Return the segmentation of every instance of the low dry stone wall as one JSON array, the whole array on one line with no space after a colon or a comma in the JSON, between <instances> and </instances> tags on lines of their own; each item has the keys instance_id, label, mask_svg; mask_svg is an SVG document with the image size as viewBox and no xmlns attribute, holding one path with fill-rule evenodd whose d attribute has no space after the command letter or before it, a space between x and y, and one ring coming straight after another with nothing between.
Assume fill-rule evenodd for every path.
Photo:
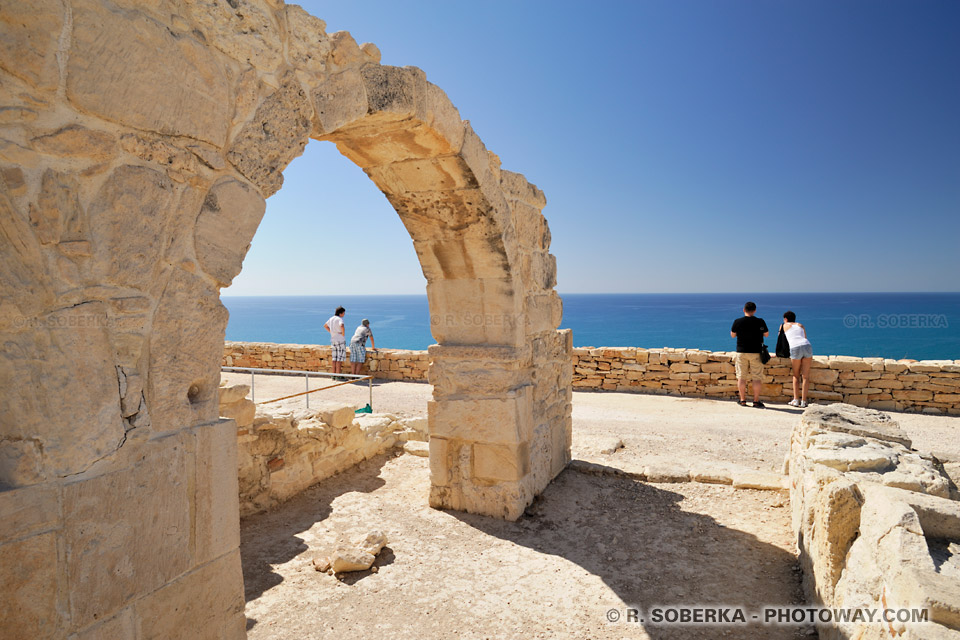
<instances>
[{"instance_id":1,"label":"low dry stone wall","mask_svg":"<svg viewBox=\"0 0 960 640\"><path fill-rule=\"evenodd\" d=\"M226 342L224 347L223 366L315 371L332 371L331 349L329 345L304 345L242 342ZM368 348L366 362L362 370L363 374L372 373L378 379L410 381L426 381L430 355L425 351L386 349L372 350ZM347 358L343 370L349 374L350 352L347 348Z\"/></svg>"},{"instance_id":2,"label":"low dry stone wall","mask_svg":"<svg viewBox=\"0 0 960 640\"><path fill-rule=\"evenodd\" d=\"M310 409L268 413L248 399L249 387L245 385L219 388L219 403L221 416L234 419L237 426L238 465L240 517L260 512L288 499L320 481L404 442L426 440L426 418L401 419L391 414L369 414L355 415L353 406L330 404Z\"/></svg>"},{"instance_id":3,"label":"low dry stone wall","mask_svg":"<svg viewBox=\"0 0 960 640\"><path fill-rule=\"evenodd\" d=\"M810 398L815 401L839 402L884 410L960 414L960 360L921 361L839 356L814 356L810 376ZM738 393L733 353L682 349L574 348L574 388L643 392L706 398L733 398ZM792 377L789 360L775 357L766 366L762 397L768 401L783 402L792 399Z\"/></svg>"},{"instance_id":4,"label":"low dry stone wall","mask_svg":"<svg viewBox=\"0 0 960 640\"><path fill-rule=\"evenodd\" d=\"M789 465L793 519L808 602L828 608L876 612L877 620L818 623L821 640L901 638L930 639L960 638L960 504L956 487L935 457L911 449L911 441L892 419L882 412L841 404L808 408L792 435ZM913 611L926 611L927 622L907 620ZM902 612L883 621L883 610Z\"/></svg>"},{"instance_id":5,"label":"low dry stone wall","mask_svg":"<svg viewBox=\"0 0 960 640\"><path fill-rule=\"evenodd\" d=\"M810 399L816 402L839 402L882 410L960 415L960 360L915 361L839 356L814 356L810 377ZM733 353L685 349L651 349L616 347L585 348L573 348L573 384L576 389L608 390L709 398L728 399L737 396L737 387ZM223 366L330 371L330 346L227 342L224 351ZM368 349L368 371L378 378L394 380L426 381L430 357L423 351L381 349L375 353ZM773 357L766 367L762 395L767 401L786 402L792 398L792 377L789 360Z\"/></svg>"}]
</instances>

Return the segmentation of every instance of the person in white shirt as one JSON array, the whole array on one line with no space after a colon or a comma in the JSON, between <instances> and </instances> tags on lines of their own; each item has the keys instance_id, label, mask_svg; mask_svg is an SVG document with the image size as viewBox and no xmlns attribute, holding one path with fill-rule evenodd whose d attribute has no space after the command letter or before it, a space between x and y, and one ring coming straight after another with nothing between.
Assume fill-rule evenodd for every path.
<instances>
[{"instance_id":1,"label":"person in white shirt","mask_svg":"<svg viewBox=\"0 0 960 640\"><path fill-rule=\"evenodd\" d=\"M343 318L345 314L345 309L341 306L335 310L335 314L324 324L324 328L331 334L331 352L333 371L334 374L340 374L341 370L346 354L345 329ZM341 378L335 376L334 380L340 380Z\"/></svg>"},{"instance_id":2,"label":"person in white shirt","mask_svg":"<svg viewBox=\"0 0 960 640\"><path fill-rule=\"evenodd\" d=\"M796 322L796 314L790 310L783 315L784 321L781 327L786 337L790 347L790 355L793 377L793 399L788 405L804 408L808 406L807 401L809 382L809 373L812 362L812 346L806 335L805 328L802 324ZM798 400L798 381L802 377L802 384L800 397Z\"/></svg>"},{"instance_id":3,"label":"person in white shirt","mask_svg":"<svg viewBox=\"0 0 960 640\"><path fill-rule=\"evenodd\" d=\"M369 327L370 323L368 319L363 319L360 326L356 330L350 342L350 351L352 374L359 375L362 364L366 361L366 341L368 337L371 342L371 348L376 352L375 342L372 332Z\"/></svg>"}]
</instances>

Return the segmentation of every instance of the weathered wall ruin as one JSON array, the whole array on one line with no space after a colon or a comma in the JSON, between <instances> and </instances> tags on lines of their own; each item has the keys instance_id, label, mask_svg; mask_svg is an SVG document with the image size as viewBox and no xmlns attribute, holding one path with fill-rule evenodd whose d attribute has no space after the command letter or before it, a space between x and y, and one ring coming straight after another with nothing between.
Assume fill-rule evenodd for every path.
<instances>
[{"instance_id":1,"label":"weathered wall ruin","mask_svg":"<svg viewBox=\"0 0 960 640\"><path fill-rule=\"evenodd\" d=\"M258 408L247 396L251 388L245 384L219 388L220 415L234 419L237 428L240 516L246 516L270 508L327 478L344 471L362 461L409 441L427 442L427 420L423 418L399 418L391 414L355 414L355 407L345 404L323 403L310 409L292 409L268 405Z\"/></svg>"},{"instance_id":2,"label":"weathered wall ruin","mask_svg":"<svg viewBox=\"0 0 960 640\"><path fill-rule=\"evenodd\" d=\"M935 457L912 450L909 438L887 414L840 403L806 410L792 436L789 465L793 519L804 576L804 588L810 603L832 608L859 609L877 611L877 621L850 621L819 624L820 638L825 640L859 638L898 638L935 639L960 637L960 560L960 506L958 490ZM881 619L884 610L927 611L927 622Z\"/></svg>"},{"instance_id":3,"label":"weathered wall ruin","mask_svg":"<svg viewBox=\"0 0 960 640\"><path fill-rule=\"evenodd\" d=\"M311 139L328 141L365 170L397 210L411 236L425 276L434 323L434 402L430 405L432 505L514 518L569 460L570 408L569 338L556 332L561 313L542 193L518 174L505 171L449 101L418 69L381 66L375 45L358 46L346 31L327 35L324 22L281 0L36 0L4 3L0 12L0 379L0 507L4 515L0 535L0 626L14 638L91 637L236 638L244 636L243 595L238 552L234 424L217 418L218 377L227 315L218 294L236 276L269 197L281 187L283 169ZM463 313L495 319L482 327L462 322Z\"/></svg>"}]
</instances>

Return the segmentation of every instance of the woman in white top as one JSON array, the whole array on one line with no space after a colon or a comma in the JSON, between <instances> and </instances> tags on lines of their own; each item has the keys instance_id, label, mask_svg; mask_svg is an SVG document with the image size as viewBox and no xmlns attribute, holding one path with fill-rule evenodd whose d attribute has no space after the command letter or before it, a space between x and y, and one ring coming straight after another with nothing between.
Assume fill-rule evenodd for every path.
<instances>
[{"instance_id":1,"label":"woman in white top","mask_svg":"<svg viewBox=\"0 0 960 640\"><path fill-rule=\"evenodd\" d=\"M809 384L809 373L812 362L812 346L806 335L804 326L796 321L796 316L794 312L788 311L783 315L784 321L781 327L785 334L790 347L790 354L793 378L793 400L788 404L792 406L807 407L807 399ZM797 395L798 380L802 377L801 395L799 400Z\"/></svg>"}]
</instances>

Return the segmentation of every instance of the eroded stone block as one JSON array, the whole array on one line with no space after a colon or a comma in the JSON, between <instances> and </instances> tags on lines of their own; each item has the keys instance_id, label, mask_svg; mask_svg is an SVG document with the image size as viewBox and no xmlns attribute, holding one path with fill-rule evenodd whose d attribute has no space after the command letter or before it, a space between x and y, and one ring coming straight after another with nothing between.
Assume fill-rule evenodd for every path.
<instances>
[{"instance_id":1,"label":"eroded stone block","mask_svg":"<svg viewBox=\"0 0 960 640\"><path fill-rule=\"evenodd\" d=\"M59 74L55 52L63 23L63 7L58 0L36 0L29 2L5 2L0 13L0 67L39 89L52 91L58 86Z\"/></svg>"},{"instance_id":2,"label":"eroded stone block","mask_svg":"<svg viewBox=\"0 0 960 640\"><path fill-rule=\"evenodd\" d=\"M34 640L63 638L65 621L58 593L63 589L57 552L56 534L45 533L14 542L0 545L0 591L3 595L3 601L0 605L0 629L5 640Z\"/></svg>"},{"instance_id":3,"label":"eroded stone block","mask_svg":"<svg viewBox=\"0 0 960 640\"><path fill-rule=\"evenodd\" d=\"M243 586L239 549L199 567L144 598L135 605L138 632L140 640L194 640L198 638L213 638L225 640L241 640L246 637L245 626Z\"/></svg>"},{"instance_id":4,"label":"eroded stone block","mask_svg":"<svg viewBox=\"0 0 960 640\"><path fill-rule=\"evenodd\" d=\"M80 109L111 121L162 134L190 136L219 146L224 143L230 120L230 74L217 55L190 33L176 33L167 26L138 11L124 11L99 0L78 0L72 3L73 28L72 49L67 70L67 97Z\"/></svg>"},{"instance_id":5,"label":"eroded stone block","mask_svg":"<svg viewBox=\"0 0 960 640\"><path fill-rule=\"evenodd\" d=\"M193 453L184 437L172 436L150 442L137 466L128 469L70 483L63 488L64 544L69 577L70 609L73 625L83 627L109 616L133 599L154 591L191 567L190 540L190 479L193 474Z\"/></svg>"},{"instance_id":6,"label":"eroded stone block","mask_svg":"<svg viewBox=\"0 0 960 640\"><path fill-rule=\"evenodd\" d=\"M240 273L242 262L250 246L251 241L265 211L266 203L262 196L249 186L229 177L214 185L206 196L197 221L194 234L195 251L201 268L222 286L229 286L236 275Z\"/></svg>"},{"instance_id":7,"label":"eroded stone block","mask_svg":"<svg viewBox=\"0 0 960 640\"><path fill-rule=\"evenodd\" d=\"M194 526L196 548L194 562L205 563L239 548L239 513L237 463L237 445L236 424L229 420L222 420L216 423L199 427L194 430L196 459Z\"/></svg>"}]
</instances>

